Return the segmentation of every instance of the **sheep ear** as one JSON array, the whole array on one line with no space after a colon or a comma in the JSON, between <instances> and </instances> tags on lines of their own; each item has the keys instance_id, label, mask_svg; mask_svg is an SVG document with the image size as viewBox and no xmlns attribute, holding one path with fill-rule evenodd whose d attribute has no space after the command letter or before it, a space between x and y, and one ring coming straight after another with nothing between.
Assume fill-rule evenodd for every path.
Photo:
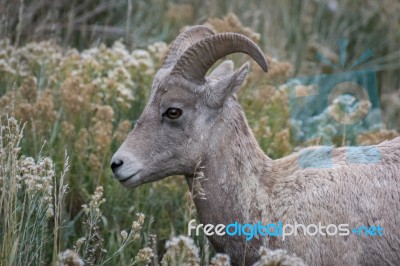
<instances>
[{"instance_id":1,"label":"sheep ear","mask_svg":"<svg viewBox=\"0 0 400 266\"><path fill-rule=\"evenodd\" d=\"M230 60L226 60L219 65L207 76L207 80L211 82L214 82L220 80L227 75L231 74L233 71L234 65L232 61Z\"/></svg>"},{"instance_id":2,"label":"sheep ear","mask_svg":"<svg viewBox=\"0 0 400 266\"><path fill-rule=\"evenodd\" d=\"M245 79L249 69L249 62L243 64L239 69L234 72L215 82L210 84L209 91L207 92L207 96L208 105L212 108L220 108L228 98L238 91Z\"/></svg>"}]
</instances>

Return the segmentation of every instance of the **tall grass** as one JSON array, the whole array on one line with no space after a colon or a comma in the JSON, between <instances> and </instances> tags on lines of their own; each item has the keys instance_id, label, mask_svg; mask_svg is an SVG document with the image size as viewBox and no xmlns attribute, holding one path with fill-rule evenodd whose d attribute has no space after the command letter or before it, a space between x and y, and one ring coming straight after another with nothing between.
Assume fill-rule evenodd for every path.
<instances>
[{"instance_id":1,"label":"tall grass","mask_svg":"<svg viewBox=\"0 0 400 266\"><path fill-rule=\"evenodd\" d=\"M0 225L1 239L0 261L2 265L28 265L33 264L38 265L50 260L52 255L48 251L53 243L53 253L57 254L59 250L58 238L60 234L61 216L64 211L62 203L66 190L63 181L69 166L67 157L65 157L64 170L57 179L53 161L48 157L39 156L36 160L31 157L20 156L20 144L23 129L14 118L10 117L1 123L0 136L0 149L2 154L0 162L0 187L1 191L0 202L1 221Z\"/></svg>"},{"instance_id":2,"label":"tall grass","mask_svg":"<svg viewBox=\"0 0 400 266\"><path fill-rule=\"evenodd\" d=\"M245 1L241 0L219 1L202 1L198 0L186 1L179 0L171 1L155 0L143 1L119 0L112 3L102 0L67 1L61 0L56 2L44 0L36 1L28 0L14 1L0 0L0 16L3 20L0 24L0 38L10 38L16 44L42 40L55 39L65 47L72 46L81 49L88 48L94 44L105 43L110 45L119 39L123 38L129 49L144 47L156 41L171 41L182 27L191 24L197 24L205 22L207 18L220 17L231 12L236 14L241 21L260 34L260 44L276 57L293 62L295 73L315 73L320 70L333 71L328 68L320 68L320 62L316 61L315 52L319 50L336 52L338 38L347 38L350 44L349 52L352 56L351 60L357 58L364 50L373 49L374 59L362 67L373 67L380 71L380 81L379 88L385 93L397 90L399 81L399 60L400 54L397 48L400 40L399 25L400 3L396 0L386 0L378 2L373 0L322 0Z\"/></svg>"},{"instance_id":3,"label":"tall grass","mask_svg":"<svg viewBox=\"0 0 400 266\"><path fill-rule=\"evenodd\" d=\"M69 167L68 155L64 156L64 168L58 177L55 173L55 167L51 158L39 156L37 160L20 154L20 142L23 136L23 130L15 118L10 117L0 123L0 148L1 154L0 167L0 212L1 216L0 231L1 240L0 259L0 265L40 265L44 264L63 265L105 265L115 257L121 255L126 247L139 239L144 221L144 214L138 214L138 219L132 223L128 234L126 230L121 231L122 241L117 251L107 256L107 251L103 247L103 238L100 226L102 215L100 208L105 201L103 197L103 188L98 186L88 205L83 205L85 235L77 240L72 250L61 251L65 246L61 241L63 232L65 231L66 221L64 206L65 202L64 197L68 189L68 185L64 183ZM146 247L139 250L136 258L131 260L132 265L147 264L153 255L151 248Z\"/></svg>"}]
</instances>

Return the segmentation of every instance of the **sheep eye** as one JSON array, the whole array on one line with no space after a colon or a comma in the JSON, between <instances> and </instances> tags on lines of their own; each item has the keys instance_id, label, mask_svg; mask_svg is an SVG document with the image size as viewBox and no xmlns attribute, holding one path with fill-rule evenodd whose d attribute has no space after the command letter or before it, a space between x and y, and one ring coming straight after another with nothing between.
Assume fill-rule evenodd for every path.
<instances>
[{"instance_id":1,"label":"sheep eye","mask_svg":"<svg viewBox=\"0 0 400 266\"><path fill-rule=\"evenodd\" d=\"M163 115L173 120L174 119L178 119L182 114L182 110L178 108L168 108L166 112Z\"/></svg>"}]
</instances>

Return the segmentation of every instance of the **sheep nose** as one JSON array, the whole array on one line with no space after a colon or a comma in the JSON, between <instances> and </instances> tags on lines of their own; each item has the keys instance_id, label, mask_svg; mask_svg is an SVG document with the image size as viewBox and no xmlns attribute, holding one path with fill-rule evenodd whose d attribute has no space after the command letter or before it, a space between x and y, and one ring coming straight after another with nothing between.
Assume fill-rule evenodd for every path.
<instances>
[{"instance_id":1,"label":"sheep nose","mask_svg":"<svg viewBox=\"0 0 400 266\"><path fill-rule=\"evenodd\" d=\"M112 161L111 164L111 168L113 172L114 174L115 172L119 167L123 165L123 161L118 159L116 159Z\"/></svg>"}]
</instances>

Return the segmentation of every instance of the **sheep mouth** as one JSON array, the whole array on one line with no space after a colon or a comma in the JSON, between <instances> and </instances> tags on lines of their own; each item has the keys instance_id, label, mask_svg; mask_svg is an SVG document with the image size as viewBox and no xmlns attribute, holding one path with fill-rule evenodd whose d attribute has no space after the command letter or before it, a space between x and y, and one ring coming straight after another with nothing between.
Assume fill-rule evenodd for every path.
<instances>
[{"instance_id":1,"label":"sheep mouth","mask_svg":"<svg viewBox=\"0 0 400 266\"><path fill-rule=\"evenodd\" d=\"M135 173L126 178L122 179L119 180L120 183L125 183L126 182L138 174L140 171L139 171Z\"/></svg>"}]
</instances>

